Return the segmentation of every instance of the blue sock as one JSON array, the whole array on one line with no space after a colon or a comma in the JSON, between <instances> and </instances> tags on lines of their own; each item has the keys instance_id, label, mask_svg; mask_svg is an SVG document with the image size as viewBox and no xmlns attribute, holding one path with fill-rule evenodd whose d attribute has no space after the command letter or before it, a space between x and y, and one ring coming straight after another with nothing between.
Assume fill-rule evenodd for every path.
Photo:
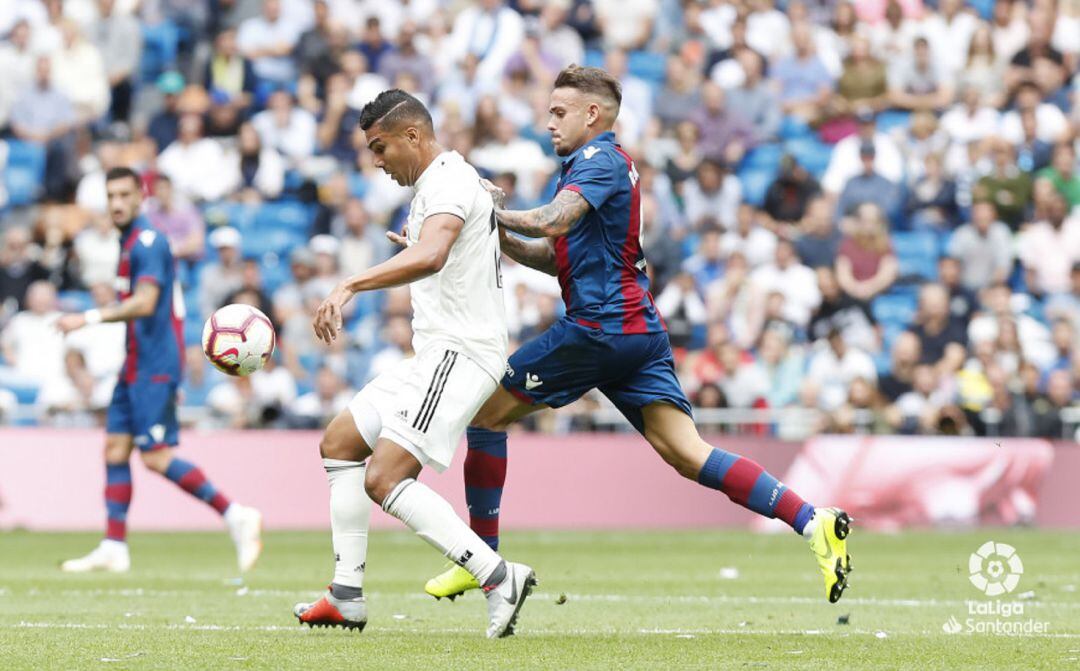
<instances>
[{"instance_id":1,"label":"blue sock","mask_svg":"<svg viewBox=\"0 0 1080 671\"><path fill-rule=\"evenodd\" d=\"M494 551L499 548L499 516L507 466L507 434L503 431L491 431L481 428L469 427L466 434L468 447L464 467L465 491L470 517L470 526Z\"/></svg>"},{"instance_id":2,"label":"blue sock","mask_svg":"<svg viewBox=\"0 0 1080 671\"><path fill-rule=\"evenodd\" d=\"M166 478L173 482L193 496L202 500L223 515L229 506L229 500L223 495L216 488L196 465L178 458L173 458L169 464L164 474Z\"/></svg>"},{"instance_id":3,"label":"blue sock","mask_svg":"<svg viewBox=\"0 0 1080 671\"><path fill-rule=\"evenodd\" d=\"M128 462L117 464L106 464L106 476L105 499L107 514L107 523L106 538L122 542L126 541L126 518L132 497L132 483L130 466Z\"/></svg>"},{"instance_id":4,"label":"blue sock","mask_svg":"<svg viewBox=\"0 0 1080 671\"><path fill-rule=\"evenodd\" d=\"M734 502L768 518L779 518L790 525L800 535L806 524L813 516L814 508L752 460L715 447L697 477L700 484L723 492Z\"/></svg>"}]
</instances>

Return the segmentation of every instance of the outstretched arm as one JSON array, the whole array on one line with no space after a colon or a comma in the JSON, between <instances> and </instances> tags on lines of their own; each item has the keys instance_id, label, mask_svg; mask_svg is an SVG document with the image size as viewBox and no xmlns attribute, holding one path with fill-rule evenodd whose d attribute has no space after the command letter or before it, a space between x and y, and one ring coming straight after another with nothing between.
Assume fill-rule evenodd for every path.
<instances>
[{"instance_id":1,"label":"outstretched arm","mask_svg":"<svg viewBox=\"0 0 1080 671\"><path fill-rule=\"evenodd\" d=\"M552 201L543 206L529 210L519 211L497 209L495 213L499 223L507 229L531 238L558 237L566 234L575 223L588 212L590 206L587 200L574 190L562 189Z\"/></svg>"},{"instance_id":2,"label":"outstretched arm","mask_svg":"<svg viewBox=\"0 0 1080 671\"><path fill-rule=\"evenodd\" d=\"M65 334L89 324L104 322L125 322L146 317L152 314L159 298L161 289L155 282L143 281L137 284L134 293L129 297L116 305L90 310L86 312L66 314L60 317L57 322L57 327Z\"/></svg>"}]
</instances>

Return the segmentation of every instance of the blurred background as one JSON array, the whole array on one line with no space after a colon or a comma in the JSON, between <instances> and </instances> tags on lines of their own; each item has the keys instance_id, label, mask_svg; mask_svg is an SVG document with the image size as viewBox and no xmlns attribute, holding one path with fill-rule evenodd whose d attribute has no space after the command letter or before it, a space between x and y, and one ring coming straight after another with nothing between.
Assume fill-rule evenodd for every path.
<instances>
[{"instance_id":1,"label":"blurred background","mask_svg":"<svg viewBox=\"0 0 1080 671\"><path fill-rule=\"evenodd\" d=\"M548 94L556 72L572 63L601 66L621 78L624 99L616 131L641 175L645 248L657 304L667 322L681 377L706 431L789 445L823 434L966 436L985 447L1006 436L1074 441L1080 421L1080 192L1078 75L1080 1L760 0L9 0L0 5L0 348L0 422L19 427L98 428L122 357L123 326L103 323L62 339L50 325L57 313L109 303L118 250L116 234L104 213L104 171L129 164L144 175L147 217L167 235L179 260L188 352L181 421L194 429L320 429L366 381L411 352L408 288L357 297L348 314L348 336L329 349L315 341L309 324L314 307L341 278L393 254L382 233L401 228L411 193L374 168L356 125L361 106L387 87L405 88L431 107L440 143L459 152L508 192L510 208L531 208L552 197L559 164L545 130ZM280 337L275 363L249 378L227 378L207 368L198 345L204 318L230 301L255 304L272 317ZM512 340L515 345L545 330L563 311L556 281L502 260ZM597 394L522 424L531 432L629 432L629 425ZM1075 454L1075 444L1057 442L1052 452ZM1035 459L1044 473L1053 457Z\"/></svg>"}]
</instances>

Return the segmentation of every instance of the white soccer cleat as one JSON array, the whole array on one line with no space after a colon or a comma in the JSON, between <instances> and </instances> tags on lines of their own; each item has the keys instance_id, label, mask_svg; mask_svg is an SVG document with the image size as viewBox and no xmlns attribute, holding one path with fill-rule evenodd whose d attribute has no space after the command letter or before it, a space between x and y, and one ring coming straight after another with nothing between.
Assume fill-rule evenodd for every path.
<instances>
[{"instance_id":1,"label":"white soccer cleat","mask_svg":"<svg viewBox=\"0 0 1080 671\"><path fill-rule=\"evenodd\" d=\"M234 503L229 506L225 516L225 521L232 539L236 547L239 570L243 573L253 568L262 552L263 546L261 538L262 526L262 516L260 512L253 508Z\"/></svg>"},{"instance_id":2,"label":"white soccer cleat","mask_svg":"<svg viewBox=\"0 0 1080 671\"><path fill-rule=\"evenodd\" d=\"M115 573L122 573L130 571L130 557L128 547L125 542L107 539L103 539L96 548L85 556L64 561L60 567L62 571L70 573L82 573L100 571Z\"/></svg>"},{"instance_id":3,"label":"white soccer cleat","mask_svg":"<svg viewBox=\"0 0 1080 671\"><path fill-rule=\"evenodd\" d=\"M527 565L506 562L507 574L503 581L496 585L484 589L488 604L489 624L487 631L487 638L500 638L513 635L515 626L520 609L537 582L534 570Z\"/></svg>"}]
</instances>

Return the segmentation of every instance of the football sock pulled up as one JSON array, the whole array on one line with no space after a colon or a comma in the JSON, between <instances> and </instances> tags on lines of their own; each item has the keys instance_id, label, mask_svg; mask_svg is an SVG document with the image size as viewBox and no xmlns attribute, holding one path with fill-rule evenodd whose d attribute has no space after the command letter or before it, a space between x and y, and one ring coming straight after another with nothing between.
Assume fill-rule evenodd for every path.
<instances>
[{"instance_id":1,"label":"football sock pulled up","mask_svg":"<svg viewBox=\"0 0 1080 671\"><path fill-rule=\"evenodd\" d=\"M814 507L805 501L752 460L714 447L698 475L698 482L705 486L722 491L734 502L768 518L779 518L791 526L800 536L814 513Z\"/></svg>"},{"instance_id":2,"label":"football sock pulled up","mask_svg":"<svg viewBox=\"0 0 1080 671\"><path fill-rule=\"evenodd\" d=\"M178 458L173 458L164 472L165 477L193 496L205 502L216 510L220 514L224 515L230 504L229 500L217 490L198 467L191 463Z\"/></svg>"},{"instance_id":3,"label":"football sock pulled up","mask_svg":"<svg viewBox=\"0 0 1080 671\"><path fill-rule=\"evenodd\" d=\"M505 431L494 431L470 426L467 430L467 450L464 466L465 494L469 515L469 526L494 550L498 550L499 540L499 516L507 469L507 435Z\"/></svg>"},{"instance_id":4,"label":"football sock pulled up","mask_svg":"<svg viewBox=\"0 0 1080 671\"><path fill-rule=\"evenodd\" d=\"M356 598L362 595L362 587L366 564L369 525L372 503L364 489L365 463L359 462L324 458L323 463L329 482L332 541L335 558L335 572L330 591L336 598L345 599Z\"/></svg>"},{"instance_id":5,"label":"football sock pulled up","mask_svg":"<svg viewBox=\"0 0 1080 671\"><path fill-rule=\"evenodd\" d=\"M117 464L106 464L106 484L104 493L107 515L106 539L122 542L126 542L126 519L132 498L132 482L130 465L127 461Z\"/></svg>"}]
</instances>

